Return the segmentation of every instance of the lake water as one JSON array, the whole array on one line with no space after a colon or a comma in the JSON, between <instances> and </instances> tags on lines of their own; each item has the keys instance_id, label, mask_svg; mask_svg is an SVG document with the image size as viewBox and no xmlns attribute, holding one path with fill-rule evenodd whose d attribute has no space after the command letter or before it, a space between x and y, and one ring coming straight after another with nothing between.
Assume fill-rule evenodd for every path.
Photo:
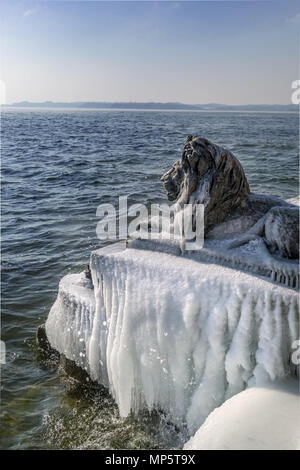
<instances>
[{"instance_id":1,"label":"lake water","mask_svg":"<svg viewBox=\"0 0 300 470\"><path fill-rule=\"evenodd\" d=\"M117 206L119 195L127 195L130 203L160 202L166 198L159 178L180 155L186 136L191 134L205 137L228 148L240 159L253 192L277 196L285 199L298 195L298 152L299 130L298 115L290 113L192 112L80 110L2 110L2 336L7 348L6 364L1 368L1 449L60 449L67 448L100 449L175 448L181 446L186 436L161 417L144 414L138 417L120 418L116 406L104 390L84 390L61 377L56 366L40 360L35 343L36 327L45 321L49 310L55 299L60 278L68 273L82 271L88 263L90 251L104 245L96 238L96 210L99 203L110 202Z\"/></svg>"}]
</instances>

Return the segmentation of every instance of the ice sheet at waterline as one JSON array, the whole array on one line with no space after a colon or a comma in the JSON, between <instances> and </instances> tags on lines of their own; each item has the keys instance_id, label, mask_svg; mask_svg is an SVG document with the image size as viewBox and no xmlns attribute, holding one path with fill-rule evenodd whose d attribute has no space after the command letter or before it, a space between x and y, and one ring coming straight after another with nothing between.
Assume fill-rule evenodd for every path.
<instances>
[{"instance_id":1,"label":"ice sheet at waterline","mask_svg":"<svg viewBox=\"0 0 300 470\"><path fill-rule=\"evenodd\" d=\"M198 429L210 412L230 397L251 385L283 380L291 371L290 359L293 341L298 338L298 295L295 290L278 285L258 277L218 265L195 261L165 253L124 247L117 244L91 253L92 282L86 279L84 274L67 275L60 283L58 297L50 312L46 325L46 331L52 346L86 369L92 379L108 386L119 407L121 415L126 416L131 410L137 411L146 406L148 409L159 408L170 414L174 420L186 422L191 433Z\"/></svg>"}]
</instances>

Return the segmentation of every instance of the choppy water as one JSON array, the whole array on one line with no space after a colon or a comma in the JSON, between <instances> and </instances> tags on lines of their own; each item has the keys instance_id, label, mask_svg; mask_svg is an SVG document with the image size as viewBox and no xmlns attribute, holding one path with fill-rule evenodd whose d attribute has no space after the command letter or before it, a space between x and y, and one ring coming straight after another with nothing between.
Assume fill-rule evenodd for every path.
<instances>
[{"instance_id":1,"label":"choppy water","mask_svg":"<svg viewBox=\"0 0 300 470\"><path fill-rule=\"evenodd\" d=\"M159 178L179 156L186 136L192 134L206 137L229 148L242 162L252 191L286 198L298 195L298 118L297 114L265 113L233 113L60 110L2 111L2 336L7 348L7 363L2 367L1 448L23 449L54 448L129 448L151 448L180 446L183 438L172 425L158 418L145 415L136 418L121 419L114 404L105 391L84 391L61 378L56 368L39 359L35 343L36 326L44 322L56 296L58 283L61 277L70 272L78 272L85 268L91 250L101 247L101 243L96 237L96 208L100 203L109 202L116 204L118 195L129 195L129 202L158 202L165 197Z\"/></svg>"}]
</instances>

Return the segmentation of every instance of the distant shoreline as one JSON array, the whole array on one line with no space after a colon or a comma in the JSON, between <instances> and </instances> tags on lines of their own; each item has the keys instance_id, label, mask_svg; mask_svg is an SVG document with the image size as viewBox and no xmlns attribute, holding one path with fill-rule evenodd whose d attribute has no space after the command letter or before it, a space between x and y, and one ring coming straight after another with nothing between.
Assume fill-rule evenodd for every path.
<instances>
[{"instance_id":1,"label":"distant shoreline","mask_svg":"<svg viewBox=\"0 0 300 470\"><path fill-rule=\"evenodd\" d=\"M264 104L258 105L226 105L214 103L204 104L197 104L193 105L176 102L165 103L155 102L68 102L31 102L25 101L17 103L2 105L0 109L62 109L85 110L110 110L157 111L177 111L228 112L299 112L299 108L296 104L277 105L279 104L269 105Z\"/></svg>"}]
</instances>

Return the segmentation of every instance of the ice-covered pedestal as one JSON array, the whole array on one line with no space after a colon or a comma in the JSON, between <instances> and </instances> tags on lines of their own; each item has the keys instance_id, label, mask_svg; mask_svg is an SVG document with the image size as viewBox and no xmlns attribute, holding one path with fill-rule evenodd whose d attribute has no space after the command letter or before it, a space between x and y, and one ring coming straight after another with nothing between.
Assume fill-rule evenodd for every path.
<instances>
[{"instance_id":1,"label":"ice-covered pedestal","mask_svg":"<svg viewBox=\"0 0 300 470\"><path fill-rule=\"evenodd\" d=\"M46 324L46 333L52 346L87 371L91 378L109 388L119 407L121 415L125 416L144 407L161 409L179 422L186 422L191 433L195 432L212 410L250 385L259 385L271 381L282 381L295 370L290 361L293 343L298 337L298 295L296 290L276 284L268 279L219 265L162 252L131 248L126 248L124 244L117 244L92 252L90 262L92 283L82 274L66 276L60 283L58 297L49 314Z\"/></svg>"}]
</instances>

